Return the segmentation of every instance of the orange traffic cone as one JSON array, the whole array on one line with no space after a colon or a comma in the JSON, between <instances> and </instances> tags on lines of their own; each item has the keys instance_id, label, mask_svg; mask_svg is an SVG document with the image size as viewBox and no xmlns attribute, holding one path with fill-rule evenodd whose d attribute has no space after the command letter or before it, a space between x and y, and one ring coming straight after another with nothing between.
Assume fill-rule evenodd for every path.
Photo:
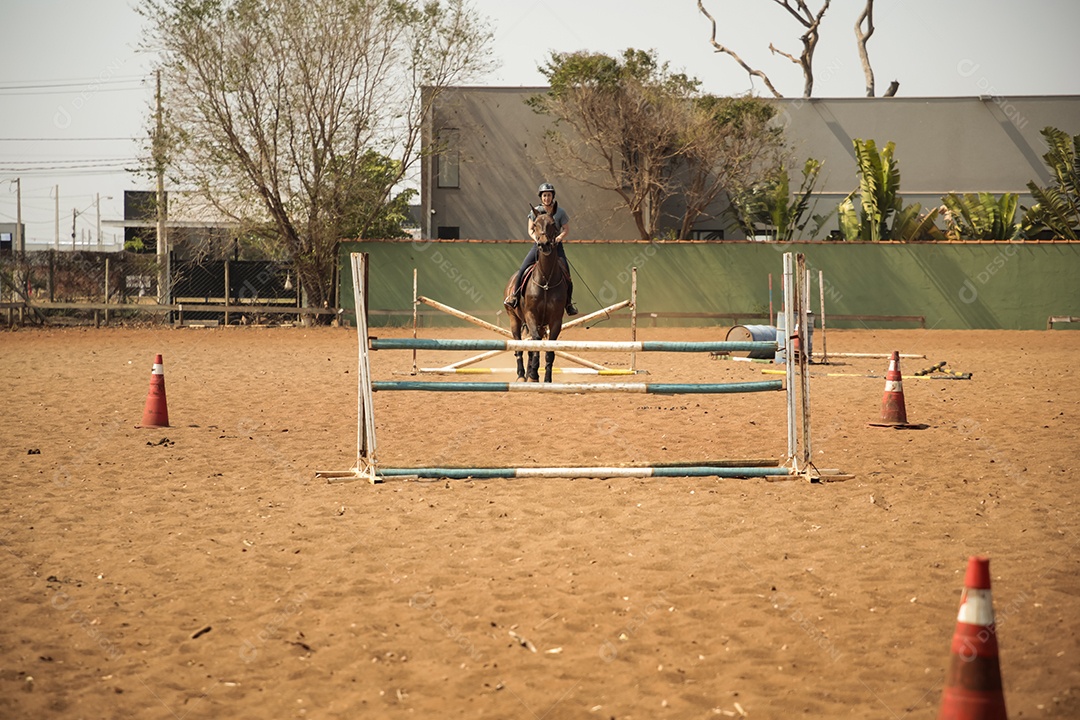
<instances>
[{"instance_id":1,"label":"orange traffic cone","mask_svg":"<svg viewBox=\"0 0 1080 720\"><path fill-rule=\"evenodd\" d=\"M938 720L1007 720L999 663L998 648L992 602L988 559L984 557L971 557L968 564L957 622L951 645L951 656Z\"/></svg>"},{"instance_id":2,"label":"orange traffic cone","mask_svg":"<svg viewBox=\"0 0 1080 720\"><path fill-rule=\"evenodd\" d=\"M881 408L881 421L869 424L878 427L891 427L901 429L924 429L926 425L908 424L900 368L899 351L893 351L890 360L889 368L886 374L886 379Z\"/></svg>"},{"instance_id":3,"label":"orange traffic cone","mask_svg":"<svg viewBox=\"0 0 1080 720\"><path fill-rule=\"evenodd\" d=\"M138 427L145 428L154 428L169 427L169 425L162 356L158 353L155 357L141 425Z\"/></svg>"}]
</instances>

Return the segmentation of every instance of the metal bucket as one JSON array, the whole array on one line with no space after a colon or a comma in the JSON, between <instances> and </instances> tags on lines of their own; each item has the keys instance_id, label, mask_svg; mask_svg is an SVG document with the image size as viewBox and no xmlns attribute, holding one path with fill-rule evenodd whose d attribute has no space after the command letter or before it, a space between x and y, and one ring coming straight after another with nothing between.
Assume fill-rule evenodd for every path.
<instances>
[{"instance_id":1,"label":"metal bucket","mask_svg":"<svg viewBox=\"0 0 1080 720\"><path fill-rule=\"evenodd\" d=\"M777 338L777 327L766 325L740 325L732 328L727 332L726 341L733 341L775 342ZM754 351L740 351L729 353L735 357L745 357L755 359L772 359L775 351L767 350L756 350Z\"/></svg>"}]
</instances>

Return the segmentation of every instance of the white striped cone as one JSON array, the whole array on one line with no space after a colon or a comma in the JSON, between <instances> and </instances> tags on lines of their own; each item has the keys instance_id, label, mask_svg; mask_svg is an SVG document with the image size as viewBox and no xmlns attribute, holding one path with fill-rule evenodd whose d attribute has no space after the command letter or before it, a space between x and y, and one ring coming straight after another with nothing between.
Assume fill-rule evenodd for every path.
<instances>
[{"instance_id":1,"label":"white striped cone","mask_svg":"<svg viewBox=\"0 0 1080 720\"><path fill-rule=\"evenodd\" d=\"M992 601L988 558L983 557L971 557L968 564L959 612L950 650L950 662L943 691L939 720L1007 720L999 662L999 653Z\"/></svg>"},{"instance_id":2,"label":"white striped cone","mask_svg":"<svg viewBox=\"0 0 1080 720\"><path fill-rule=\"evenodd\" d=\"M886 377L885 387L882 401L881 418L881 424L896 425L907 425L907 419L900 367L899 352L893 351Z\"/></svg>"},{"instance_id":3,"label":"white striped cone","mask_svg":"<svg viewBox=\"0 0 1080 720\"><path fill-rule=\"evenodd\" d=\"M169 422L166 398L162 356L158 353L155 357L141 425L138 427L147 428L154 428L169 427Z\"/></svg>"}]
</instances>

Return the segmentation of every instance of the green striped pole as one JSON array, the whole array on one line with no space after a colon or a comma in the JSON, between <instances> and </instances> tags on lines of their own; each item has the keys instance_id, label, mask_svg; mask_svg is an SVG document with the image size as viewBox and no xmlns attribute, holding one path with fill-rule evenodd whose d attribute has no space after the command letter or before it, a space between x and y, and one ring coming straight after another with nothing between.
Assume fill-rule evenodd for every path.
<instances>
[{"instance_id":1,"label":"green striped pole","mask_svg":"<svg viewBox=\"0 0 1080 720\"><path fill-rule=\"evenodd\" d=\"M779 380L748 382L694 384L690 383L538 383L518 382L406 381L372 381L372 390L377 391L467 392L529 392L578 394L585 393L639 393L672 395L677 394L727 394L783 390L783 382Z\"/></svg>"},{"instance_id":2,"label":"green striped pole","mask_svg":"<svg viewBox=\"0 0 1080 720\"><path fill-rule=\"evenodd\" d=\"M397 468L383 467L376 469L379 477L408 477L462 479L533 478L600 478L701 477L744 478L791 475L791 469L784 467L733 467L692 465L688 466L639 467L567 467L525 468L465 467L427 467Z\"/></svg>"},{"instance_id":3,"label":"green striped pole","mask_svg":"<svg viewBox=\"0 0 1080 720\"><path fill-rule=\"evenodd\" d=\"M372 338L368 339L371 350L413 350L510 351L581 351L642 352L715 352L776 351L777 345L776 341L715 341L693 342L663 341L585 341L559 340L551 341L484 339Z\"/></svg>"}]
</instances>

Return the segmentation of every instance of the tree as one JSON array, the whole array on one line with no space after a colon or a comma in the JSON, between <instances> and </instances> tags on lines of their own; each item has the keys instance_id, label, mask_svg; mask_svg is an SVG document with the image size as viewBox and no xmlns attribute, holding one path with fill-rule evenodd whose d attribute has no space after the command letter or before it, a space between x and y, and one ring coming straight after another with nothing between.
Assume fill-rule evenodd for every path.
<instances>
[{"instance_id":1,"label":"tree","mask_svg":"<svg viewBox=\"0 0 1080 720\"><path fill-rule=\"evenodd\" d=\"M1080 134L1070 138L1063 130L1047 126L1041 132L1049 147L1043 159L1052 176L1052 185L1045 188L1033 182L1028 182L1028 188L1036 202L1031 208L1026 208L1023 223L1024 229L1029 237L1048 230L1057 239L1080 239Z\"/></svg>"},{"instance_id":2,"label":"tree","mask_svg":"<svg viewBox=\"0 0 1080 720\"><path fill-rule=\"evenodd\" d=\"M680 74L673 74L649 52L627 49L620 59L590 52L554 53L541 71L549 81L549 92L529 98L528 103L535 111L556 117L557 126L546 135L549 148L568 174L588 184L617 193L631 213L642 240L653 237L659 225L660 208L671 193L669 177L678 150L681 119L686 116L682 109L696 91L698 82Z\"/></svg>"},{"instance_id":3,"label":"tree","mask_svg":"<svg viewBox=\"0 0 1080 720\"><path fill-rule=\"evenodd\" d=\"M804 0L796 0L793 6L789 0L771 0L782 7L806 29L800 37L803 48L798 59L789 53L782 51L770 44L769 49L771 53L781 55L800 67L804 78L803 97L811 97L814 83L813 70L813 57L819 37L820 24L832 1L825 0L818 11L811 11ZM761 71L752 69L732 50L716 41L716 21L706 10L702 0L698 0L699 11L709 19L712 25L711 43L716 50L732 57L752 76L760 77L775 97L782 97L765 74Z\"/></svg>"},{"instance_id":4,"label":"tree","mask_svg":"<svg viewBox=\"0 0 1080 720\"><path fill-rule=\"evenodd\" d=\"M782 168L782 131L769 125L777 112L774 105L752 97L729 98L706 95L696 99L690 110L692 118L684 125L682 150L679 159L685 170L681 192L685 207L678 238L689 239L694 224L721 194L733 192L752 183L764 174L770 174Z\"/></svg>"},{"instance_id":5,"label":"tree","mask_svg":"<svg viewBox=\"0 0 1080 720\"><path fill-rule=\"evenodd\" d=\"M803 98L812 97L814 82L813 60L820 33L820 29L824 16L831 4L831 0L825 0L819 9L811 10L805 0L770 0L782 8L804 28L799 37L802 47L799 56L780 50L770 42L769 49L772 54L783 56L799 67L803 75ZM867 83L867 97L874 97L874 77L866 47L868 41L874 32L873 15L874 0L865 0L865 5L855 24L856 43ZM717 22L706 9L703 0L697 0L698 9L711 23L710 42L716 52L729 55L752 77L760 78L775 98L783 97L766 74L759 69L753 68L732 49L717 40ZM894 80L886 96L894 95L899 84Z\"/></svg>"},{"instance_id":6,"label":"tree","mask_svg":"<svg viewBox=\"0 0 1080 720\"><path fill-rule=\"evenodd\" d=\"M944 236L934 223L940 209L935 208L923 214L920 202L904 206L899 194L900 172L893 155L895 144L889 141L879 154L874 140L855 139L853 143L856 155L857 170L860 180L859 187L847 196L838 207L840 230L845 240L863 240L867 241L939 239ZM858 192L860 209L856 209L853 198Z\"/></svg>"},{"instance_id":7,"label":"tree","mask_svg":"<svg viewBox=\"0 0 1080 720\"><path fill-rule=\"evenodd\" d=\"M758 164L769 160L769 152L780 145L779 131L767 126L776 109L758 98L718 98L698 93L699 81L671 71L650 52L627 49L620 58L584 52L553 55L542 71L550 82L549 92L531 97L527 102L535 111L555 117L555 126L546 136L549 152L561 171L585 183L616 193L632 216L641 239L652 239L659 233L665 202L676 196L686 201L677 236L687 238L695 221L722 192L737 181L747 182L749 173L762 171Z\"/></svg>"},{"instance_id":8,"label":"tree","mask_svg":"<svg viewBox=\"0 0 1080 720\"><path fill-rule=\"evenodd\" d=\"M866 81L866 97L875 97L875 80L867 49L867 43L875 31L873 16L874 0L867 0L862 12L858 17L854 27L860 59ZM863 28L864 22L867 27Z\"/></svg>"},{"instance_id":9,"label":"tree","mask_svg":"<svg viewBox=\"0 0 1080 720\"><path fill-rule=\"evenodd\" d=\"M200 196L228 217L283 248L303 283L309 306L336 304L334 279L339 241L393 228L386 221L400 211L410 195L395 192L420 157L420 123L442 89L468 80L486 68L490 33L463 0L422 3L415 0L338 0L329 4L312 0L143 0L139 10L150 22L149 47L159 53L164 87L167 161L171 182Z\"/></svg>"}]
</instances>

